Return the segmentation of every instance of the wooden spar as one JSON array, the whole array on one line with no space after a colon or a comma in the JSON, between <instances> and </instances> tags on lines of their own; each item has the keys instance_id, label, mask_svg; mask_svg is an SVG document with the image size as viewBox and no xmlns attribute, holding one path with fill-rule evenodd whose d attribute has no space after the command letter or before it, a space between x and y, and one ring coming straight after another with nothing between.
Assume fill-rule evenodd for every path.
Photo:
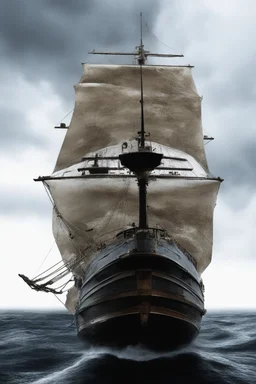
<instances>
[{"instance_id":1,"label":"wooden spar","mask_svg":"<svg viewBox=\"0 0 256 384\"><path fill-rule=\"evenodd\" d=\"M147 51L144 50L144 48L141 52L136 46L137 50L136 51L131 53L121 52L102 52L92 51L87 53L89 54L108 55L113 55L130 56L134 56L137 58L138 62L139 60L144 58L144 62L141 64L144 65L147 58L148 57L161 57L165 58L184 57L184 55L169 54L165 54L151 53Z\"/></svg>"},{"instance_id":2,"label":"wooden spar","mask_svg":"<svg viewBox=\"0 0 256 384\"><path fill-rule=\"evenodd\" d=\"M135 56L138 61L138 65L139 64L144 66L147 59L147 57L167 57L171 58L176 57L184 57L184 55L180 54L170 54L152 53L148 51L144 50L144 46L142 40L142 11L140 14L140 33L141 37L139 46L136 46L136 51L134 52L107 52L103 51L103 52L94 50L90 52L88 52L89 54L108 55L116 55L131 56Z\"/></svg>"},{"instance_id":3,"label":"wooden spar","mask_svg":"<svg viewBox=\"0 0 256 384\"><path fill-rule=\"evenodd\" d=\"M98 178L125 178L123 177L130 178L134 178L137 176L128 174L127 175L121 174L122 175L104 174L97 174L96 175L92 175L70 176L61 176L57 177L49 176L39 176L38 178L34 179L33 180L37 182L39 181L44 182L42 181L53 180L64 180L77 179ZM188 176L168 175L151 175L148 180L153 179L181 179L191 181L199 180L204 181L217 181L221 182L225 179L223 179L219 177L192 177Z\"/></svg>"},{"instance_id":4,"label":"wooden spar","mask_svg":"<svg viewBox=\"0 0 256 384\"><path fill-rule=\"evenodd\" d=\"M119 156L98 156L98 160L119 160ZM179 161L189 161L185 158L177 157L163 156L162 159L176 160ZM82 158L82 161L87 160L95 160L95 156L86 156Z\"/></svg>"}]
</instances>

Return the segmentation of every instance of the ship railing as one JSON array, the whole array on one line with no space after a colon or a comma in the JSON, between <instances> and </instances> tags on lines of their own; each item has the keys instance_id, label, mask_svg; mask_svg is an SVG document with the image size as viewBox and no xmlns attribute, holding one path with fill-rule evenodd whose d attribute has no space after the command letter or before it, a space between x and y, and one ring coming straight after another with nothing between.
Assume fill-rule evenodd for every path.
<instances>
[{"instance_id":1,"label":"ship railing","mask_svg":"<svg viewBox=\"0 0 256 384\"><path fill-rule=\"evenodd\" d=\"M163 238L169 235L167 233L165 230L153 227L148 228L146 229L142 229L138 227L132 227L125 230L118 233L117 233L116 237L121 237L125 239L134 237L139 231L145 232L145 231L149 233L149 237L152 238L158 239L159 238Z\"/></svg>"},{"instance_id":2,"label":"ship railing","mask_svg":"<svg viewBox=\"0 0 256 384\"><path fill-rule=\"evenodd\" d=\"M145 232L145 231L149 233L149 238L155 239L164 238L171 244L174 243L194 266L197 270L197 263L193 256L175 239L163 229L152 227L146 229L142 229L138 227L132 226L132 227L120 232L115 237L127 239L135 237L136 234L141 231Z\"/></svg>"}]
</instances>

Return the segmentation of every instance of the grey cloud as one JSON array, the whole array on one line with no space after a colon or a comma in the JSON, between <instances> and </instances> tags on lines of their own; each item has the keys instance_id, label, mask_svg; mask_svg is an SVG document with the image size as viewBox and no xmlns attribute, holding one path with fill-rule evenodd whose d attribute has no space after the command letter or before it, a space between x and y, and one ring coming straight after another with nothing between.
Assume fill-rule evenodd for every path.
<instances>
[{"instance_id":1,"label":"grey cloud","mask_svg":"<svg viewBox=\"0 0 256 384\"><path fill-rule=\"evenodd\" d=\"M15 75L19 74L34 85L42 81L48 81L67 108L67 113L73 106L74 100L73 85L77 83L82 73L81 63L88 61L102 62L102 58L98 56L88 57L87 52L94 49L105 49L131 51L139 44L140 29L139 24L139 14L142 10L145 20L153 27L157 17L160 5L160 0L129 0L129 2L123 2L112 0L77 0L73 1L67 0L10 0L0 2L0 52L2 59L0 66L1 73L5 74L4 81L8 80L15 84ZM26 120L26 111L20 113L15 105L7 105L0 108L1 119L0 140L0 149L7 157L12 155L12 150L20 152L31 146L39 148L50 145L38 134L29 130ZM0 210L3 215L45 215L51 208L47 199L42 200L28 191L2 191L0 193ZM109 62L118 62L118 58L109 58ZM4 106L5 95L1 94L1 99ZM132 62L129 57L127 62Z\"/></svg>"},{"instance_id":2,"label":"grey cloud","mask_svg":"<svg viewBox=\"0 0 256 384\"><path fill-rule=\"evenodd\" d=\"M132 50L139 42L139 12L143 11L145 18L150 25L154 25L159 9L159 1L151 0L129 1L129 6L125 2L111 1L78 1L72 2L64 0L60 1L28 0L24 3L17 0L9 0L7 3L0 2L0 40L2 53L13 68L17 68L24 73L29 80L34 81L40 78L50 81L63 98L71 99L71 86L77 82L81 74L80 63L88 60L87 51L97 48L108 49L127 49Z\"/></svg>"},{"instance_id":3,"label":"grey cloud","mask_svg":"<svg viewBox=\"0 0 256 384\"><path fill-rule=\"evenodd\" d=\"M46 143L45 139L39 134L30 131L27 127L28 124L23 113L11 107L8 106L4 107L0 107L1 124L0 135L0 150L9 152L7 153L12 153L12 151L20 151L31 146L40 147L45 147Z\"/></svg>"},{"instance_id":4,"label":"grey cloud","mask_svg":"<svg viewBox=\"0 0 256 384\"><path fill-rule=\"evenodd\" d=\"M139 12L143 11L144 16L150 25L154 25L159 9L159 0L151 0L129 1L129 5L125 3L111 0L98 1L84 0L69 1L65 0L28 0L24 1L10 0L6 2L0 2L0 52L3 59L0 65L0 70L15 82L12 73L20 73L26 80L35 84L41 81L48 81L63 102L68 112L73 106L74 100L73 85L77 83L82 73L81 63L88 61L102 62L103 58L98 56L88 57L87 51L94 49L108 49L130 51L139 43ZM41 146L46 144L41 137L30 131L26 127L25 115L17 111L14 106L9 106L0 110L1 116L0 149L4 150L10 145L17 150L23 150L27 145ZM124 58L109 58L109 62L117 62ZM0 97L4 100L5 94ZM129 63L132 58L127 58Z\"/></svg>"},{"instance_id":5,"label":"grey cloud","mask_svg":"<svg viewBox=\"0 0 256 384\"><path fill-rule=\"evenodd\" d=\"M55 9L58 13L65 14L67 13L72 14L77 16L81 15L81 12L88 11L92 10L95 6L95 3L101 3L98 1L94 2L89 0L76 0L75 2L71 2L67 0L44 0L43 3L47 4L47 8L49 8L53 10Z\"/></svg>"},{"instance_id":6,"label":"grey cloud","mask_svg":"<svg viewBox=\"0 0 256 384\"><path fill-rule=\"evenodd\" d=\"M7 68L22 72L29 81L49 80L60 97L73 108L73 92L72 87L78 80L81 74L81 61L102 62L107 59L99 56L88 56L87 52L92 49L131 50L139 41L139 12L143 11L144 18L152 28L155 23L161 6L160 1L148 0L121 2L114 0L77 0L72 2L64 0L27 0L23 2L16 0L6 2L0 2L0 48ZM183 22L183 9L175 2L170 16L171 36L167 35L167 42L185 54L189 51L194 57L185 57L184 62L196 65L195 76L197 84L205 84L203 92L204 97L218 111L229 106L234 105L234 113L239 113L238 109L241 105L254 102L253 94L254 58L253 54L249 62L241 59L233 69L232 64L225 67L226 77L220 66L220 61L218 57L214 60L201 50L201 44L207 40L213 26L218 26L217 16L202 7L191 20ZM221 193L227 197L230 186L237 189L237 184L243 185L246 197L255 184L254 167L254 144L248 140L242 144L235 135L228 142L220 144L217 140L208 147L209 161L213 173L224 178L226 182L222 185ZM6 142L10 142L12 137L12 145L24 146L26 141L38 146L43 145L40 137L34 137L30 132L26 131L24 117L11 110L9 116L13 115L8 124L8 130L0 133ZM230 204L241 204L241 189L237 198L230 199ZM124 58L106 58L111 62L123 62ZM227 46L227 55L222 58L226 63L230 58ZM150 35L145 27L145 40L149 41ZM221 35L216 31L216 40ZM6 120L8 114L3 111Z\"/></svg>"},{"instance_id":7,"label":"grey cloud","mask_svg":"<svg viewBox=\"0 0 256 384\"><path fill-rule=\"evenodd\" d=\"M239 139L230 137L230 141L218 147L218 140L209 145L209 149L207 151L210 169L217 176L224 178L224 182L221 186L221 195L225 202L234 210L244 209L253 197L256 189L256 175L255 171L256 157L256 150L255 152L256 145L255 138L253 138L249 141L239 144Z\"/></svg>"},{"instance_id":8,"label":"grey cloud","mask_svg":"<svg viewBox=\"0 0 256 384\"><path fill-rule=\"evenodd\" d=\"M204 99L202 106L203 110L203 123L206 133L214 136L216 131L216 141L206 146L210 169L215 175L223 177L225 181L221 186L220 194L228 205L234 210L243 209L254 195L256 186L255 165L256 160L255 115L254 109L255 99L255 71L256 49L250 42L252 37L248 36L248 43L235 46L237 50L233 51L235 39L230 37L230 47L229 44L229 24L226 31L223 25L219 25L218 14L202 9L201 14L194 14L186 24L190 32L189 36L190 42L182 38L185 48L192 57L191 64L195 64L194 77L200 93ZM214 132L204 122L206 115L210 116L209 120ZM246 37L246 30L241 29L241 38ZM249 46L252 51L249 56L248 52ZM202 21L202 13L205 17ZM239 22L236 28L240 27ZM179 18L182 19L182 13Z\"/></svg>"},{"instance_id":9,"label":"grey cloud","mask_svg":"<svg viewBox=\"0 0 256 384\"><path fill-rule=\"evenodd\" d=\"M1 216L11 215L19 217L38 216L43 217L50 217L52 210L52 206L50 202L47 198L47 195L41 198L27 190L26 192L23 188L18 189L14 188L11 190L5 189L5 188L0 191L0 210Z\"/></svg>"},{"instance_id":10,"label":"grey cloud","mask_svg":"<svg viewBox=\"0 0 256 384\"><path fill-rule=\"evenodd\" d=\"M248 30L244 30L243 24L238 23L233 25L228 23L225 27L219 14L209 10L208 6L203 4L198 8L194 8L198 11L191 13L189 19L184 9L179 3L176 3L173 8L175 15L171 29L172 31L173 44L185 54L184 63L189 63L195 66L194 72L203 87L203 94L216 108L220 109L230 105L234 107L247 103L254 103L255 95L254 85L256 57L256 49L252 42L250 34L255 34L254 27L248 26ZM231 26L234 30L234 36L229 35ZM241 33L237 35L237 31L241 26ZM238 2L237 7L238 9L242 2ZM244 39L247 31L248 36ZM238 43L234 44L236 38ZM246 3L244 3L243 7L246 7ZM232 20L231 16L228 21Z\"/></svg>"},{"instance_id":11,"label":"grey cloud","mask_svg":"<svg viewBox=\"0 0 256 384\"><path fill-rule=\"evenodd\" d=\"M247 181L249 185L250 184L254 184L256 187L256 175L254 171L255 167L256 159L256 153L255 149L256 145L256 140L252 138L252 140L246 143L234 146L231 141L230 144L226 143L226 147L224 152L223 145L218 147L218 142L211 144L211 148L207 149L208 158L211 170L215 174L221 171L221 175L217 174L217 175L228 179L229 184L246 184Z\"/></svg>"},{"instance_id":12,"label":"grey cloud","mask_svg":"<svg viewBox=\"0 0 256 384\"><path fill-rule=\"evenodd\" d=\"M241 32L238 36L245 44L235 44L235 38L230 33L229 26L221 25L221 18L217 13L209 11L207 6L202 5L188 15L180 3L175 3L169 15L174 15L171 21L171 27L166 24L164 33L171 32L171 43L185 55L183 62L195 65L193 73L199 93L204 99L202 106L203 112L203 125L207 134L216 136L216 140L206 146L210 169L215 175L223 177L226 181L221 185L220 194L224 199L226 203L235 210L244 208L255 192L256 183L255 168L256 157L255 118L255 81L255 67L256 53L255 48L251 43L251 35L246 39L246 33L251 27L247 25L245 30L241 23ZM205 120L210 122L210 127L205 124ZM240 26L238 21L238 25L234 26L236 31ZM248 48L252 51L248 55Z\"/></svg>"},{"instance_id":13,"label":"grey cloud","mask_svg":"<svg viewBox=\"0 0 256 384\"><path fill-rule=\"evenodd\" d=\"M246 63L241 63L238 68L230 70L230 73L226 73L226 76L222 76L224 75L220 71L221 79L215 78L208 83L207 97L212 104L214 106L219 109L226 108L231 105L234 109L240 106L251 104L255 102L255 85L253 80L256 74L255 71L255 67L256 61L254 57Z\"/></svg>"}]
</instances>

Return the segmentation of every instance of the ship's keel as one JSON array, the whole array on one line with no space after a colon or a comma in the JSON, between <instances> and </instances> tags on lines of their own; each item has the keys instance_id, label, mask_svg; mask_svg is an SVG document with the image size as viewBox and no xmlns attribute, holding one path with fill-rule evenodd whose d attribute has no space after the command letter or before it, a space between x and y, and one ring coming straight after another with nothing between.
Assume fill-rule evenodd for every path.
<instances>
[{"instance_id":1,"label":"ship's keel","mask_svg":"<svg viewBox=\"0 0 256 384\"><path fill-rule=\"evenodd\" d=\"M92 326L87 329L85 327L79 334L79 336L95 345L122 347L130 345L143 345L151 349L158 350L173 350L188 344L197 336L198 330L193 325L186 321L170 316L155 314L151 313L146 325L141 323L140 315L136 314L130 314L114 317L110 319Z\"/></svg>"},{"instance_id":2,"label":"ship's keel","mask_svg":"<svg viewBox=\"0 0 256 384\"><path fill-rule=\"evenodd\" d=\"M80 314L77 318L77 323L79 331L78 336L94 345L124 347L130 345L135 345L139 344L157 350L172 350L189 344L197 335L199 331L199 322L191 321L195 316L187 312L186 316L182 313L182 309L176 305L176 311L168 310L162 307L153 306L148 298L141 298L137 306L121 309L124 305L119 302L120 306L120 310L107 315L109 308L98 305L93 312L98 312L99 317L89 323L86 321L90 311ZM106 315L100 316L103 311ZM114 306L118 306L117 302Z\"/></svg>"}]
</instances>

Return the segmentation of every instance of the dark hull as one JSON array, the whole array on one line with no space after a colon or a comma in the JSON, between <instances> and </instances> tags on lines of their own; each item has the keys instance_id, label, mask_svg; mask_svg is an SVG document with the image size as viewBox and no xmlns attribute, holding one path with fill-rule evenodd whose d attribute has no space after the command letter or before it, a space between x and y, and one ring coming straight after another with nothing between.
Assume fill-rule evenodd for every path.
<instances>
[{"instance_id":1,"label":"dark hull","mask_svg":"<svg viewBox=\"0 0 256 384\"><path fill-rule=\"evenodd\" d=\"M77 310L76 316L78 335L94 345L123 346L138 344L142 344L153 349L174 349L190 343L199 333L201 319L204 312L203 297L200 286L199 276L191 260L171 241L150 236L148 232L143 231L128 239L120 239L100 252L87 270L84 282L80 294L80 300Z\"/></svg>"}]
</instances>

